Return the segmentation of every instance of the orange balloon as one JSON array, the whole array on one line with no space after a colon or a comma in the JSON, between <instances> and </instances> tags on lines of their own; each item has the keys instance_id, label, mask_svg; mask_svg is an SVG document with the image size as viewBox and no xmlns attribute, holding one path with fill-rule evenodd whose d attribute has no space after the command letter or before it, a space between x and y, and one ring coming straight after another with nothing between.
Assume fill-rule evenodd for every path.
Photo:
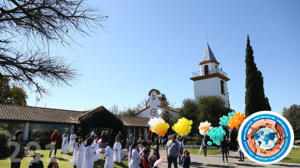
<instances>
[{"instance_id":1,"label":"orange balloon","mask_svg":"<svg viewBox=\"0 0 300 168\"><path fill-rule=\"evenodd\" d=\"M231 129L235 128L238 129L244 120L244 113L238 113L240 112L236 113L229 119L227 126L231 128Z\"/></svg>"}]
</instances>

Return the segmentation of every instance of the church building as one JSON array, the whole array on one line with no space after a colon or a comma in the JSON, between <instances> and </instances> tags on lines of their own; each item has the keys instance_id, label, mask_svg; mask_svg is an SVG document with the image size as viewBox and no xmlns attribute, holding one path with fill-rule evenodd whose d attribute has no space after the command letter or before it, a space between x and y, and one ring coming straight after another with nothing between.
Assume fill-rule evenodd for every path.
<instances>
[{"instance_id":1,"label":"church building","mask_svg":"<svg viewBox=\"0 0 300 168\"><path fill-rule=\"evenodd\" d=\"M170 115L170 117L174 117L178 116L178 111L175 109L168 106L168 103L166 98L165 95L161 94L159 90L155 89L151 89L148 94L148 99L146 102L146 107L142 110L136 114L136 117L140 117L149 118L149 119L155 117L162 117L165 112L168 111Z\"/></svg>"},{"instance_id":2,"label":"church building","mask_svg":"<svg viewBox=\"0 0 300 168\"><path fill-rule=\"evenodd\" d=\"M195 100L199 99L200 97L207 96L218 96L222 98L225 103L226 107L230 107L229 98L229 94L227 86L227 81L231 80L228 78L226 73L219 67L219 63L213 53L209 45L210 44L207 44L203 57L199 65L200 70L196 72L194 72L192 77L190 79L195 82L194 83L194 92Z\"/></svg>"}]
</instances>

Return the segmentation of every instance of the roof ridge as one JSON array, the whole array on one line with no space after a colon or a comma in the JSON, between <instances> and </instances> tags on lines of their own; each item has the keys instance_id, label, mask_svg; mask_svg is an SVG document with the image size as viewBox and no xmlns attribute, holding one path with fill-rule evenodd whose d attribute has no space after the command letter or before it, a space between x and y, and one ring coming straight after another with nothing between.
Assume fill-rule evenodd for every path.
<instances>
[{"instance_id":1,"label":"roof ridge","mask_svg":"<svg viewBox=\"0 0 300 168\"><path fill-rule=\"evenodd\" d=\"M53 108L44 107L34 106L27 106L29 105L24 106L12 104L0 104L0 106L9 106L18 107L33 108L46 109L57 110L66 111L81 112L85 112L87 111L72 110L65 109Z\"/></svg>"}]
</instances>

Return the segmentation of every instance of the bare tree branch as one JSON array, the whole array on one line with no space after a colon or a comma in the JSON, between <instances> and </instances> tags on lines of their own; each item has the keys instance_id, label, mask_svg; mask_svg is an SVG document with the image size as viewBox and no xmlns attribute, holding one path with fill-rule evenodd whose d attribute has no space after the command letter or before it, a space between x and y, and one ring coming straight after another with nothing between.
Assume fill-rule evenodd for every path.
<instances>
[{"instance_id":1,"label":"bare tree branch","mask_svg":"<svg viewBox=\"0 0 300 168\"><path fill-rule=\"evenodd\" d=\"M88 32L91 28L102 27L102 22L107 18L100 14L98 10L92 8L87 5L84 0L2 0L0 3L0 77L9 77L14 80L23 84L41 94L47 91L41 83L42 80L54 85L67 84L69 85L71 80L76 76L75 70L60 57L50 56L49 47L43 47L45 43L48 46L52 42L58 42L69 45L69 40L74 41L69 33L79 33L83 35L88 35ZM36 44L35 46L31 45L26 46L20 50L16 47L21 43L17 42L22 37L26 37L28 44Z\"/></svg>"}]
</instances>

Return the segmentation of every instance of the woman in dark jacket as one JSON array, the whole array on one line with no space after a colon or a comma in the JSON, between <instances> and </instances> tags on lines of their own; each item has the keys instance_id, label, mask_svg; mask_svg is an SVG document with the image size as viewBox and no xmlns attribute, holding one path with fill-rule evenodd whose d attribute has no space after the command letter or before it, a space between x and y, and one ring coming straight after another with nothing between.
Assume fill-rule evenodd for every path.
<instances>
[{"instance_id":1,"label":"woman in dark jacket","mask_svg":"<svg viewBox=\"0 0 300 168\"><path fill-rule=\"evenodd\" d=\"M228 144L226 138L221 142L221 149L223 162L225 163L225 159L223 158L226 158L226 162L228 162Z\"/></svg>"}]
</instances>

